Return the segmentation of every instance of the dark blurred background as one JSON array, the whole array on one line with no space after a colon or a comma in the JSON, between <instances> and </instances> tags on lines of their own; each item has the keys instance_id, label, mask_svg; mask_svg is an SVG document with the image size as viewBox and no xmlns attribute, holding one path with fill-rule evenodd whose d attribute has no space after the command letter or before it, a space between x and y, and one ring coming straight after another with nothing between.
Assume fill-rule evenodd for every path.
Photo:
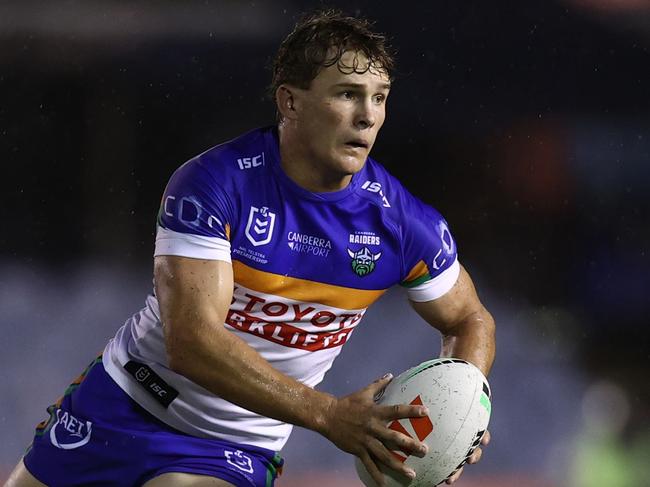
<instances>
[{"instance_id":1,"label":"dark blurred background","mask_svg":"<svg viewBox=\"0 0 650 487\"><path fill-rule=\"evenodd\" d=\"M266 96L271 58L301 12L327 5L373 19L398 51L398 72L389 101L387 121L372 154L411 190L446 216L458 241L460 257L499 324L499 351L491 379L496 399L491 426L494 440L480 465L468 470L459 486L648 486L650 449L650 360L649 327L650 255L650 0L558 0L542 2L409 2L222 1L0 0L0 355L0 481L8 473L28 443L33 426L44 418L45 410L143 300L150 287L155 216L165 183L175 168L194 155L249 129L274 123L274 105ZM410 311L399 289L380 300L321 386L338 394L349 393L390 369L394 373L438 353L439 341ZM351 458L314 434L297 430L284 452L288 465L279 485L356 485ZM407 352L395 358L388 344L401 339Z\"/></svg>"}]
</instances>

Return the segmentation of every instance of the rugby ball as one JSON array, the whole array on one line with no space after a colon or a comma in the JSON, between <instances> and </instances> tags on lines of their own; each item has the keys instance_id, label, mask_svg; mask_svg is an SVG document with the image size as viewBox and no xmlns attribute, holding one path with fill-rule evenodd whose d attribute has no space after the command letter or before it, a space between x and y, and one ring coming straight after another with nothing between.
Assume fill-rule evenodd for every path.
<instances>
[{"instance_id":1,"label":"rugby ball","mask_svg":"<svg viewBox=\"0 0 650 487\"><path fill-rule=\"evenodd\" d=\"M427 361L404 372L391 381L377 401L381 405L409 404L414 405L424 404L429 410L429 417L411 418L392 421L388 426L394 430L418 439L429 447L427 455L421 458L398 451L391 452L399 461L404 463L416 472L416 478L412 480L386 467L381 467L387 487L409 486L414 487L435 486L443 482L463 466L479 444L487 429L491 411L491 392L487 380L478 368L462 359L446 358ZM376 487L375 483L357 457L356 469L360 479L367 487Z\"/></svg>"}]
</instances>

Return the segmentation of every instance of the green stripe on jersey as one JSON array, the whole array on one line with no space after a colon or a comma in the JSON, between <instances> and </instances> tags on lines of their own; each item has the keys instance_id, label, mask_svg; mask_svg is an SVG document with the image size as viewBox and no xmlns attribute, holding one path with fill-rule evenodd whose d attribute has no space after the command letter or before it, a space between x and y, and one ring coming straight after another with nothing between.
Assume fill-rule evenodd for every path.
<instances>
[{"instance_id":1,"label":"green stripe on jersey","mask_svg":"<svg viewBox=\"0 0 650 487\"><path fill-rule=\"evenodd\" d=\"M426 272L426 274L412 281L408 282L403 282L402 281L401 286L408 288L411 288L419 285L431 279L432 278L430 274Z\"/></svg>"},{"instance_id":2,"label":"green stripe on jersey","mask_svg":"<svg viewBox=\"0 0 650 487\"><path fill-rule=\"evenodd\" d=\"M272 487L274 480L277 476L277 469L276 465L282 465L282 458L279 452L276 452L270 463L267 464L266 481L266 487Z\"/></svg>"}]
</instances>

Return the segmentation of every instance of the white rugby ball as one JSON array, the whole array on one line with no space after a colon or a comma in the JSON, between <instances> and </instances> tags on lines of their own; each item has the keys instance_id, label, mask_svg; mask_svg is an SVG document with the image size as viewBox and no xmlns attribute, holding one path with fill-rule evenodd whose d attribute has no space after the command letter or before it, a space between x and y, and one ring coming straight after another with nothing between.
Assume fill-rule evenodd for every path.
<instances>
[{"instance_id":1,"label":"white rugby ball","mask_svg":"<svg viewBox=\"0 0 650 487\"><path fill-rule=\"evenodd\" d=\"M418 439L428 445L428 453L423 459L400 451L392 451L393 455L416 472L416 478L412 480L386 467L381 467L388 487L408 486L413 487L435 486L443 482L463 466L479 444L488 426L491 410L491 394L488 382L479 369L464 360L447 358L427 361L404 372L392 380L376 403L383 405L408 404L424 404L429 410L429 417L403 419L389 423L390 428ZM357 457L356 467L359 477L367 487L377 486Z\"/></svg>"}]
</instances>

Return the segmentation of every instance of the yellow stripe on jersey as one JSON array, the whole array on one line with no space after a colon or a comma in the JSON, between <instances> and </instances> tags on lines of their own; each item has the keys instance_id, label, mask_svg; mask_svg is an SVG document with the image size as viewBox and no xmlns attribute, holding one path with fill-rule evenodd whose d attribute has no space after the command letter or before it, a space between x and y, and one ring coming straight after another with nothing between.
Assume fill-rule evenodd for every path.
<instances>
[{"instance_id":1,"label":"yellow stripe on jersey","mask_svg":"<svg viewBox=\"0 0 650 487\"><path fill-rule=\"evenodd\" d=\"M387 290L364 290L322 283L261 271L248 266L234 259L232 263L235 282L250 289L269 294L300 301L317 303L342 309L350 310L365 309L382 295Z\"/></svg>"},{"instance_id":2,"label":"yellow stripe on jersey","mask_svg":"<svg viewBox=\"0 0 650 487\"><path fill-rule=\"evenodd\" d=\"M421 259L411 270L407 276L401 284L408 287L419 284L425 278L430 278L429 272L426 263Z\"/></svg>"}]
</instances>

